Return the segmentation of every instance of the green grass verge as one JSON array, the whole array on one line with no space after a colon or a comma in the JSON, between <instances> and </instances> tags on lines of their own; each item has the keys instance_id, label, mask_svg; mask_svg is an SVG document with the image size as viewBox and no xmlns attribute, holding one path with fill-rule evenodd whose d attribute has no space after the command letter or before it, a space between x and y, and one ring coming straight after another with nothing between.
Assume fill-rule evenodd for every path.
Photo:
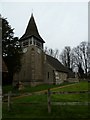
<instances>
[{"instance_id":1,"label":"green grass verge","mask_svg":"<svg viewBox=\"0 0 90 120\"><path fill-rule=\"evenodd\" d=\"M20 90L20 91L16 89L11 85L9 85L3 86L2 91L3 89L3 93L9 93L7 92L11 91L15 93L23 93L30 92L30 93L38 91L47 90L49 88L53 88L66 85L70 84L74 84L72 83L63 83L59 85L50 85L46 84L38 85L33 87L29 86L25 86L24 89Z\"/></svg>"},{"instance_id":2,"label":"green grass verge","mask_svg":"<svg viewBox=\"0 0 90 120\"><path fill-rule=\"evenodd\" d=\"M63 88L58 88L52 91L82 91L87 90L88 92L90 84L90 83L86 82L81 82L77 83L73 84L75 85L65 87Z\"/></svg>"},{"instance_id":3,"label":"green grass verge","mask_svg":"<svg viewBox=\"0 0 90 120\"><path fill-rule=\"evenodd\" d=\"M45 119L50 120L50 118L54 118L52 119L55 120L57 118L65 120L68 119L72 120L75 119L83 120L84 119L88 120L89 113L88 106L82 105L64 105L66 106L58 105L51 105L52 111L49 115L47 108L47 97L46 93L45 95L41 94L43 95L38 95L26 96L26 97L24 96L20 98L14 99L12 99L12 108L10 112L8 112L7 107L7 103L3 103L3 120L4 118L15 119L13 118L20 119L26 119L26 118L31 120L31 118ZM68 95L51 95L51 101L54 102L72 102L78 101L85 102L89 100L90 102L90 99L88 99L88 94L72 94ZM88 83L86 82L81 82L79 83L74 84L76 85L69 86L62 88L58 88L53 91L77 91L88 90ZM33 87L34 90L31 91L42 90L42 86L36 86L38 87ZM33 103L38 102L43 104L29 104L31 103L30 102ZM46 89L46 85L45 88L43 89ZM26 103L28 104L23 104ZM44 104L42 103L46 103Z\"/></svg>"},{"instance_id":4,"label":"green grass verge","mask_svg":"<svg viewBox=\"0 0 90 120\"><path fill-rule=\"evenodd\" d=\"M54 102L83 102L90 101L89 97L88 99L88 94L75 94L63 95L59 95L55 94L57 95L51 95L51 101ZM19 103L17 102L21 103L26 102L26 103L33 102L47 102L47 95L46 95L40 94L42 95L38 95L26 96L20 98L16 98L15 100L15 98L13 99L14 103Z\"/></svg>"},{"instance_id":5,"label":"green grass verge","mask_svg":"<svg viewBox=\"0 0 90 120\"><path fill-rule=\"evenodd\" d=\"M46 119L53 118L64 118L66 120L67 117L67 119L74 118L81 118L79 119L84 118L88 118L88 114L89 116L88 111L89 113L88 108L88 106L79 106L81 105L77 106L67 106L69 105L65 106L52 106L52 110L50 114L48 113L47 106L43 105L42 106L38 105L40 106L36 105L23 105L23 106L21 105L13 104L13 108L12 108L11 112L8 112L6 108L8 108L4 106L6 106L4 103L3 112L4 110L3 117L4 118L13 118L11 119L16 118L48 118Z\"/></svg>"}]
</instances>

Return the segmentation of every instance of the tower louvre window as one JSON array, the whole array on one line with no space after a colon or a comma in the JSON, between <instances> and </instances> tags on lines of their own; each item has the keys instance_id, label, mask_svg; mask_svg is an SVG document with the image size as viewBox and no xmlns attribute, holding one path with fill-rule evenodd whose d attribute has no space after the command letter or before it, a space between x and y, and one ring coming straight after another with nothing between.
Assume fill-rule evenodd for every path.
<instances>
[{"instance_id":1,"label":"tower louvre window","mask_svg":"<svg viewBox=\"0 0 90 120\"><path fill-rule=\"evenodd\" d=\"M30 40L30 45L32 45L32 40Z\"/></svg>"},{"instance_id":2,"label":"tower louvre window","mask_svg":"<svg viewBox=\"0 0 90 120\"><path fill-rule=\"evenodd\" d=\"M28 46L29 44L29 42L28 41L24 41L23 44L23 46Z\"/></svg>"},{"instance_id":3,"label":"tower louvre window","mask_svg":"<svg viewBox=\"0 0 90 120\"><path fill-rule=\"evenodd\" d=\"M40 48L42 48L42 44L40 42L36 41L36 46Z\"/></svg>"},{"instance_id":4,"label":"tower louvre window","mask_svg":"<svg viewBox=\"0 0 90 120\"><path fill-rule=\"evenodd\" d=\"M34 46L36 43L36 41L34 39L33 42Z\"/></svg>"}]
</instances>

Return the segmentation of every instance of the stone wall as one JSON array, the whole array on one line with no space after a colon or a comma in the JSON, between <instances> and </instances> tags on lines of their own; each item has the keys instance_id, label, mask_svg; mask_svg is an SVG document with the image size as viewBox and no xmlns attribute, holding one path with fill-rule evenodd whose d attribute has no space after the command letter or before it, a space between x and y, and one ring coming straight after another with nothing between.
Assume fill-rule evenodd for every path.
<instances>
[{"instance_id":1,"label":"stone wall","mask_svg":"<svg viewBox=\"0 0 90 120\"><path fill-rule=\"evenodd\" d=\"M45 58L44 63L44 82L50 84L60 84L66 80L67 78L67 73L56 71L58 70L54 70L56 69L54 68L50 65L46 59L46 57L43 58Z\"/></svg>"},{"instance_id":2,"label":"stone wall","mask_svg":"<svg viewBox=\"0 0 90 120\"><path fill-rule=\"evenodd\" d=\"M67 78L67 73L62 72L58 72L59 77L60 78L56 80L56 84L60 84L64 82Z\"/></svg>"},{"instance_id":3,"label":"stone wall","mask_svg":"<svg viewBox=\"0 0 90 120\"><path fill-rule=\"evenodd\" d=\"M14 85L19 81L20 81L26 84L30 84L32 85L35 80L35 85L43 82L43 50L41 50L33 45L27 48L27 52L22 55L22 66L20 72L14 75L14 79L13 83Z\"/></svg>"},{"instance_id":4,"label":"stone wall","mask_svg":"<svg viewBox=\"0 0 90 120\"><path fill-rule=\"evenodd\" d=\"M72 83L75 82L79 82L79 79L77 78L68 78L67 81Z\"/></svg>"},{"instance_id":5,"label":"stone wall","mask_svg":"<svg viewBox=\"0 0 90 120\"><path fill-rule=\"evenodd\" d=\"M44 83L51 84L55 84L55 78L54 73L54 69L51 65L46 62L45 64L44 62Z\"/></svg>"}]
</instances>

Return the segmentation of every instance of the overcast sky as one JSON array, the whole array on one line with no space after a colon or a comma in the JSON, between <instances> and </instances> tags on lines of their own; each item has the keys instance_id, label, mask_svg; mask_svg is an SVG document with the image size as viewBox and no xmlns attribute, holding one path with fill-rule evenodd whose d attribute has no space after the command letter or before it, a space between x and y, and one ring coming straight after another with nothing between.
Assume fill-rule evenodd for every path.
<instances>
[{"instance_id":1,"label":"overcast sky","mask_svg":"<svg viewBox=\"0 0 90 120\"><path fill-rule=\"evenodd\" d=\"M39 3L33 2L35 3L29 2L4 2L0 4L0 12L3 17L7 18L7 19L13 28L15 28L14 33L15 31L15 36L19 37L20 38L24 33L26 29L28 23L31 16L32 11L37 25L38 30L41 36L44 40L46 42L45 45L46 46L49 48L56 49L56 48L60 50L60 53L65 46L69 46L74 47L80 44L80 42L84 41L88 41L88 2L61 2L57 3L57 2L44 3L37 2Z\"/></svg>"}]
</instances>

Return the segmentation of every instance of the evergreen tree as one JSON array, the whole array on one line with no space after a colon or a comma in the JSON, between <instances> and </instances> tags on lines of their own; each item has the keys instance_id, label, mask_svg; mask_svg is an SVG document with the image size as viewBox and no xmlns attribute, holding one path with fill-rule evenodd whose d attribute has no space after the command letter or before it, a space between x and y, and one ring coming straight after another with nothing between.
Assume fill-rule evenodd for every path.
<instances>
[{"instance_id":1,"label":"evergreen tree","mask_svg":"<svg viewBox=\"0 0 90 120\"><path fill-rule=\"evenodd\" d=\"M18 38L16 37L14 37L14 33L13 30L15 30L10 27L12 26L10 26L8 21L6 20L8 19L2 18L1 17L2 21L2 55L4 56L2 56L7 66L9 75L9 80L11 80L12 82L14 73L19 72L19 71L21 67L21 60L20 62L21 58L21 54L20 54L22 50L21 51L21 46L19 44Z\"/></svg>"}]
</instances>

